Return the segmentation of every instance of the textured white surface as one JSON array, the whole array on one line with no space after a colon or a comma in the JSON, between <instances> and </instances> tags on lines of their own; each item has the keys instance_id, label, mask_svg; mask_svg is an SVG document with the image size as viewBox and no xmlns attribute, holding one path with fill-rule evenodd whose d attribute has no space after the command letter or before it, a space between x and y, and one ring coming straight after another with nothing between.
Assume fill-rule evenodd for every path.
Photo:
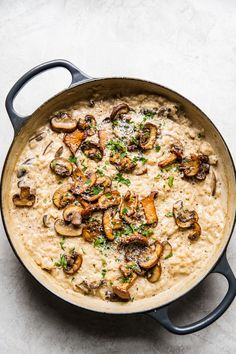
<instances>
[{"instance_id":1,"label":"textured white surface","mask_svg":"<svg viewBox=\"0 0 236 354\"><path fill-rule=\"evenodd\" d=\"M235 116L236 106L235 94L236 88L236 2L232 0L179 0L175 1L127 0L96 0L65 1L0 0L0 81L1 85L0 96L0 165L2 165L13 136L13 130L4 108L4 100L8 91L17 79L30 68L42 62L57 58L64 58L73 62L85 72L94 77L124 75L153 80L174 89L192 100L211 118L222 133L235 158L236 148L235 140L236 120ZM106 317L74 310L68 306L59 304L56 300L43 291L30 277L22 267L11 250L1 225L0 250L0 276L1 280L0 303L1 322L0 331L0 354L43 353L171 353L236 353L236 301L218 321L208 328L196 334L181 337L170 334L151 319L145 316L121 317ZM206 281L173 309L174 318L185 323L198 319L212 309L221 299L226 289L226 283L221 276L210 276ZM42 75L27 86L16 102L17 109L22 113L29 113L48 97L66 86L70 76L61 69ZM236 240L234 235L228 249L228 260L236 273Z\"/></svg>"}]
</instances>

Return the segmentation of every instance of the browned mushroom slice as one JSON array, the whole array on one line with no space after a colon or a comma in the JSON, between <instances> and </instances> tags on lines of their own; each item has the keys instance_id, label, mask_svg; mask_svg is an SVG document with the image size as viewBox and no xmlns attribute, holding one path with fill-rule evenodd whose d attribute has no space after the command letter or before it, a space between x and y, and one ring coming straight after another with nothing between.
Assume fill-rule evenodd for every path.
<instances>
[{"instance_id":1,"label":"browned mushroom slice","mask_svg":"<svg viewBox=\"0 0 236 354\"><path fill-rule=\"evenodd\" d=\"M196 175L195 178L202 181L203 180L206 178L206 174L210 173L209 172L210 167L209 160L208 156L204 155L199 155L200 164L199 169L199 170Z\"/></svg>"},{"instance_id":2,"label":"browned mushroom slice","mask_svg":"<svg viewBox=\"0 0 236 354\"><path fill-rule=\"evenodd\" d=\"M155 267L149 270L147 274L147 278L149 282L154 283L158 281L160 279L162 270L160 261L159 263L155 265Z\"/></svg>"},{"instance_id":3,"label":"browned mushroom slice","mask_svg":"<svg viewBox=\"0 0 236 354\"><path fill-rule=\"evenodd\" d=\"M89 294L95 295L97 290L102 287L105 283L105 279L98 281L93 281L89 283L85 280L83 280L80 284L76 284L76 287L82 291L85 295L91 295Z\"/></svg>"},{"instance_id":4,"label":"browned mushroom slice","mask_svg":"<svg viewBox=\"0 0 236 354\"><path fill-rule=\"evenodd\" d=\"M77 129L73 132L69 134L65 134L63 141L68 147L73 155L75 155L76 152L81 145L84 140L86 137L86 133Z\"/></svg>"},{"instance_id":5,"label":"browned mushroom slice","mask_svg":"<svg viewBox=\"0 0 236 354\"><path fill-rule=\"evenodd\" d=\"M192 226L191 227L191 235L188 236L189 240L193 241L197 241L199 238L201 234L201 228L198 222L194 222Z\"/></svg>"},{"instance_id":6,"label":"browned mushroom slice","mask_svg":"<svg viewBox=\"0 0 236 354\"><path fill-rule=\"evenodd\" d=\"M67 160L63 158L58 158L51 161L50 166L51 170L56 174L62 177L67 177L71 175L73 170L73 165Z\"/></svg>"},{"instance_id":7,"label":"browned mushroom slice","mask_svg":"<svg viewBox=\"0 0 236 354\"><path fill-rule=\"evenodd\" d=\"M110 118L111 120L115 120L119 115L126 114L130 111L130 107L125 103L122 103L118 105L114 107L113 106L112 114L111 112Z\"/></svg>"},{"instance_id":8,"label":"browned mushroom slice","mask_svg":"<svg viewBox=\"0 0 236 354\"><path fill-rule=\"evenodd\" d=\"M213 170L212 174L211 187L211 195L214 196L215 196L216 192L216 188L217 182L216 176Z\"/></svg>"},{"instance_id":9,"label":"browned mushroom slice","mask_svg":"<svg viewBox=\"0 0 236 354\"><path fill-rule=\"evenodd\" d=\"M183 171L185 177L191 177L196 176L199 171L200 167L200 160L198 156L196 155L191 155L191 157L189 158L184 158L180 166L180 170Z\"/></svg>"},{"instance_id":10,"label":"browned mushroom slice","mask_svg":"<svg viewBox=\"0 0 236 354\"><path fill-rule=\"evenodd\" d=\"M125 282L123 284L119 285L114 285L112 288L113 292L120 298L124 300L130 300L130 294L128 290L130 289L130 288L134 283L137 278L138 277L136 273L132 273L130 276L124 279Z\"/></svg>"},{"instance_id":11,"label":"browned mushroom slice","mask_svg":"<svg viewBox=\"0 0 236 354\"><path fill-rule=\"evenodd\" d=\"M46 214L44 215L43 216L43 226L46 228L50 228L50 227L52 223L53 217L50 216Z\"/></svg>"},{"instance_id":12,"label":"browned mushroom slice","mask_svg":"<svg viewBox=\"0 0 236 354\"><path fill-rule=\"evenodd\" d=\"M116 230L120 229L122 225L120 220L116 219L115 218L115 211L111 208L110 208L106 210L103 215L103 226L106 237L111 241L113 241L115 237L113 231Z\"/></svg>"},{"instance_id":13,"label":"browned mushroom slice","mask_svg":"<svg viewBox=\"0 0 236 354\"><path fill-rule=\"evenodd\" d=\"M145 254L146 253L142 253L142 258L139 262L140 267L145 269L149 269L155 266L157 263L162 253L163 249L161 243L157 242L155 248L154 253L153 250L150 254L150 250ZM149 249L151 248L150 246Z\"/></svg>"},{"instance_id":14,"label":"browned mushroom slice","mask_svg":"<svg viewBox=\"0 0 236 354\"><path fill-rule=\"evenodd\" d=\"M67 112L60 112L53 116L50 121L52 130L59 132L69 133L74 131L75 130L77 125L77 121L74 119L72 119L71 115Z\"/></svg>"},{"instance_id":15,"label":"browned mushroom slice","mask_svg":"<svg viewBox=\"0 0 236 354\"><path fill-rule=\"evenodd\" d=\"M15 194L12 199L15 206L20 207L31 207L34 205L36 198L35 194L30 193L30 187L22 186L24 187L20 187L20 194Z\"/></svg>"},{"instance_id":16,"label":"browned mushroom slice","mask_svg":"<svg viewBox=\"0 0 236 354\"><path fill-rule=\"evenodd\" d=\"M125 213L123 214L130 216L134 214L135 213L138 206L139 200L138 201L138 196L136 193L129 191L127 191L123 199L120 207L121 215L122 216L123 209L125 208Z\"/></svg>"},{"instance_id":17,"label":"browned mushroom slice","mask_svg":"<svg viewBox=\"0 0 236 354\"><path fill-rule=\"evenodd\" d=\"M157 192L151 192L149 196L146 197L141 200L141 203L143 207L146 220L146 223L149 224L157 223L158 221L158 219L155 206L154 204L154 200L157 195Z\"/></svg>"},{"instance_id":18,"label":"browned mushroom slice","mask_svg":"<svg viewBox=\"0 0 236 354\"><path fill-rule=\"evenodd\" d=\"M96 178L96 183L91 187L87 188L83 194L81 195L84 200L91 202L93 202L99 199L106 190L108 188L111 186L112 182L110 178L106 176L102 176L104 177L100 177Z\"/></svg>"},{"instance_id":19,"label":"browned mushroom slice","mask_svg":"<svg viewBox=\"0 0 236 354\"><path fill-rule=\"evenodd\" d=\"M193 223L198 221L198 216L196 212L194 210L190 211L186 209L183 208L183 202L181 201L177 201L173 206L173 212L176 224L180 227L183 228L188 228L192 226L193 224Z\"/></svg>"},{"instance_id":20,"label":"browned mushroom slice","mask_svg":"<svg viewBox=\"0 0 236 354\"><path fill-rule=\"evenodd\" d=\"M131 171L136 167L136 163L130 158L128 156L124 156L124 158L121 154L117 153L114 153L116 154L111 155L109 160L111 164L112 164L116 167L118 171L130 172Z\"/></svg>"},{"instance_id":21,"label":"browned mushroom slice","mask_svg":"<svg viewBox=\"0 0 236 354\"><path fill-rule=\"evenodd\" d=\"M161 168L163 168L173 163L177 160L177 155L174 153L172 153L168 155L167 158L166 158L163 160L159 161L158 166Z\"/></svg>"},{"instance_id":22,"label":"browned mushroom slice","mask_svg":"<svg viewBox=\"0 0 236 354\"><path fill-rule=\"evenodd\" d=\"M171 257L172 257L173 253L172 251L172 247L170 243L167 241L163 241L162 244L163 250L161 256L162 259L167 259Z\"/></svg>"},{"instance_id":23,"label":"browned mushroom slice","mask_svg":"<svg viewBox=\"0 0 236 354\"><path fill-rule=\"evenodd\" d=\"M176 155L178 159L182 159L183 153L183 147L182 143L178 140L175 140L175 142L171 144L170 151L170 152L175 154Z\"/></svg>"},{"instance_id":24,"label":"browned mushroom slice","mask_svg":"<svg viewBox=\"0 0 236 354\"><path fill-rule=\"evenodd\" d=\"M74 252L70 255L65 255L66 265L63 269L64 272L71 275L77 272L80 268L82 264L83 260L83 259L82 255L76 252Z\"/></svg>"},{"instance_id":25,"label":"browned mushroom slice","mask_svg":"<svg viewBox=\"0 0 236 354\"><path fill-rule=\"evenodd\" d=\"M92 115L87 115L83 118L80 118L78 122L78 128L81 130L86 131L88 136L91 136L95 134L96 132L96 120L94 116Z\"/></svg>"},{"instance_id":26,"label":"browned mushroom slice","mask_svg":"<svg viewBox=\"0 0 236 354\"><path fill-rule=\"evenodd\" d=\"M141 163L137 164L137 165L134 171L134 174L138 176L146 174L148 171L147 167L146 167L142 165L144 164Z\"/></svg>"},{"instance_id":27,"label":"browned mushroom slice","mask_svg":"<svg viewBox=\"0 0 236 354\"><path fill-rule=\"evenodd\" d=\"M97 162L101 161L103 157L103 151L99 144L89 141L87 141L83 143L81 147L82 152L84 153L86 157L93 160Z\"/></svg>"},{"instance_id":28,"label":"browned mushroom slice","mask_svg":"<svg viewBox=\"0 0 236 354\"><path fill-rule=\"evenodd\" d=\"M120 246L125 246L133 244L137 244L141 245L146 246L148 245L148 241L147 237L144 236L140 234L136 233L133 234L128 236L124 236L119 239L119 242Z\"/></svg>"},{"instance_id":29,"label":"browned mushroom slice","mask_svg":"<svg viewBox=\"0 0 236 354\"><path fill-rule=\"evenodd\" d=\"M158 130L157 126L151 123L145 123L145 124L141 132L140 133L140 144L141 148L145 150L149 150L152 149L155 143L157 135Z\"/></svg>"},{"instance_id":30,"label":"browned mushroom slice","mask_svg":"<svg viewBox=\"0 0 236 354\"><path fill-rule=\"evenodd\" d=\"M74 172L72 177L75 182L75 183L71 189L74 195L81 195L86 192L90 190L95 184L97 180L97 176L94 172L86 174L86 177L80 169L76 169Z\"/></svg>"},{"instance_id":31,"label":"browned mushroom slice","mask_svg":"<svg viewBox=\"0 0 236 354\"><path fill-rule=\"evenodd\" d=\"M112 191L104 194L98 199L98 205L99 209L106 209L110 207L119 205L121 200L121 197L119 192L115 190Z\"/></svg>"},{"instance_id":32,"label":"browned mushroom slice","mask_svg":"<svg viewBox=\"0 0 236 354\"><path fill-rule=\"evenodd\" d=\"M66 184L57 189L54 193L53 198L53 202L55 206L59 209L63 208L67 205L73 203L75 200L75 198L71 192L71 184Z\"/></svg>"},{"instance_id":33,"label":"browned mushroom slice","mask_svg":"<svg viewBox=\"0 0 236 354\"><path fill-rule=\"evenodd\" d=\"M111 139L111 137L106 130L102 129L98 131L98 134L100 147L104 150L106 147L107 142Z\"/></svg>"},{"instance_id":34,"label":"browned mushroom slice","mask_svg":"<svg viewBox=\"0 0 236 354\"><path fill-rule=\"evenodd\" d=\"M55 231L60 235L63 236L72 237L76 237L81 236L83 228L83 225L78 226L80 227L75 227L75 226L71 224L67 224L61 219L57 219L54 224Z\"/></svg>"},{"instance_id":35,"label":"browned mushroom slice","mask_svg":"<svg viewBox=\"0 0 236 354\"><path fill-rule=\"evenodd\" d=\"M91 242L101 235L103 232L103 228L100 222L96 221L92 221L94 222L90 222L87 226L86 224L83 229L82 236L86 241Z\"/></svg>"},{"instance_id":36,"label":"browned mushroom slice","mask_svg":"<svg viewBox=\"0 0 236 354\"><path fill-rule=\"evenodd\" d=\"M83 207L78 205L75 205L71 204L73 205L68 205L63 211L63 217L65 221L70 222L75 226L77 226L81 225L82 221L82 217Z\"/></svg>"},{"instance_id":37,"label":"browned mushroom slice","mask_svg":"<svg viewBox=\"0 0 236 354\"><path fill-rule=\"evenodd\" d=\"M59 158L59 156L60 158L63 152L64 148L62 145L60 148L59 147L55 154L54 157L55 155L55 159Z\"/></svg>"}]
</instances>

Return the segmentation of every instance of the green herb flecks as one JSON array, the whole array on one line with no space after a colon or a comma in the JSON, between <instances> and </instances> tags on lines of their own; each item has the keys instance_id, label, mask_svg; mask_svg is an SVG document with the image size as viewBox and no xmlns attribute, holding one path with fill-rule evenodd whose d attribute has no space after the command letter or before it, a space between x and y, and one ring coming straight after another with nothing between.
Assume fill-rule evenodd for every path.
<instances>
[{"instance_id":1,"label":"green herb flecks","mask_svg":"<svg viewBox=\"0 0 236 354\"><path fill-rule=\"evenodd\" d=\"M155 147L155 151L158 152L161 150L161 146L160 145L156 145Z\"/></svg>"},{"instance_id":2,"label":"green herb flecks","mask_svg":"<svg viewBox=\"0 0 236 354\"><path fill-rule=\"evenodd\" d=\"M173 212L170 212L170 211L166 213L165 216L168 217L172 217L173 216Z\"/></svg>"},{"instance_id":3,"label":"green herb flecks","mask_svg":"<svg viewBox=\"0 0 236 354\"><path fill-rule=\"evenodd\" d=\"M168 185L171 189L173 187L174 179L174 177L173 176L169 176L168 179Z\"/></svg>"},{"instance_id":4,"label":"green herb flecks","mask_svg":"<svg viewBox=\"0 0 236 354\"><path fill-rule=\"evenodd\" d=\"M123 184L127 186L130 186L131 183L129 179L128 178L124 178L122 173L120 172L118 172L114 178L114 181L118 181L116 182Z\"/></svg>"},{"instance_id":5,"label":"green herb flecks","mask_svg":"<svg viewBox=\"0 0 236 354\"><path fill-rule=\"evenodd\" d=\"M68 159L70 162L77 164L77 158L76 157L71 155Z\"/></svg>"},{"instance_id":6,"label":"green herb flecks","mask_svg":"<svg viewBox=\"0 0 236 354\"><path fill-rule=\"evenodd\" d=\"M66 257L63 253L62 255L61 253L60 258L58 262L55 262L55 266L65 269L67 266L67 262Z\"/></svg>"},{"instance_id":7,"label":"green herb flecks","mask_svg":"<svg viewBox=\"0 0 236 354\"><path fill-rule=\"evenodd\" d=\"M65 250L64 245L65 241L65 237L63 237L61 241L59 243L62 250Z\"/></svg>"},{"instance_id":8,"label":"green herb flecks","mask_svg":"<svg viewBox=\"0 0 236 354\"><path fill-rule=\"evenodd\" d=\"M133 158L133 162L136 163L137 161L141 161L143 165L147 163L148 161L148 159L142 156L136 156Z\"/></svg>"},{"instance_id":9,"label":"green herb flecks","mask_svg":"<svg viewBox=\"0 0 236 354\"><path fill-rule=\"evenodd\" d=\"M123 141L116 139L118 140L111 139L106 145L107 148L114 152L117 152L121 154L121 157L125 157L127 154L127 149Z\"/></svg>"}]
</instances>

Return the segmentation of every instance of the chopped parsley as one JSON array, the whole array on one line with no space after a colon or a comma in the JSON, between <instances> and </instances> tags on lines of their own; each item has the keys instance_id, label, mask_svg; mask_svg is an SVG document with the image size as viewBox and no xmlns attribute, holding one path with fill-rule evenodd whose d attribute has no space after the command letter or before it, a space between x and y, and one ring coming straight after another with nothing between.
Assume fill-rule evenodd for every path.
<instances>
[{"instance_id":1,"label":"chopped parsley","mask_svg":"<svg viewBox=\"0 0 236 354\"><path fill-rule=\"evenodd\" d=\"M114 181L118 181L117 182L125 185L130 186L131 183L129 179L124 178L122 173L120 172L118 172L114 178Z\"/></svg>"},{"instance_id":2,"label":"chopped parsley","mask_svg":"<svg viewBox=\"0 0 236 354\"><path fill-rule=\"evenodd\" d=\"M168 217L172 217L173 216L173 212L170 211L166 213L165 216Z\"/></svg>"},{"instance_id":3,"label":"chopped parsley","mask_svg":"<svg viewBox=\"0 0 236 354\"><path fill-rule=\"evenodd\" d=\"M59 243L62 250L65 250L64 245L65 241L65 237L63 237L61 241Z\"/></svg>"},{"instance_id":4,"label":"chopped parsley","mask_svg":"<svg viewBox=\"0 0 236 354\"><path fill-rule=\"evenodd\" d=\"M125 143L120 140L116 139L118 140L111 139L106 145L107 148L114 152L116 152L120 153L121 157L125 157L127 154L127 149L125 145Z\"/></svg>"},{"instance_id":5,"label":"chopped parsley","mask_svg":"<svg viewBox=\"0 0 236 354\"><path fill-rule=\"evenodd\" d=\"M66 257L63 253L62 255L61 253L60 258L58 262L55 262L55 266L64 268L64 270L67 266L67 262Z\"/></svg>"},{"instance_id":6,"label":"chopped parsley","mask_svg":"<svg viewBox=\"0 0 236 354\"><path fill-rule=\"evenodd\" d=\"M101 274L103 279L105 278L107 270L106 269L102 269L102 270Z\"/></svg>"},{"instance_id":7,"label":"chopped parsley","mask_svg":"<svg viewBox=\"0 0 236 354\"><path fill-rule=\"evenodd\" d=\"M171 252L163 259L167 259L173 256L173 253Z\"/></svg>"},{"instance_id":8,"label":"chopped parsley","mask_svg":"<svg viewBox=\"0 0 236 354\"><path fill-rule=\"evenodd\" d=\"M93 186L91 190L92 194L97 195L102 191L103 191L103 188L98 186L94 186L94 188Z\"/></svg>"},{"instance_id":9,"label":"chopped parsley","mask_svg":"<svg viewBox=\"0 0 236 354\"><path fill-rule=\"evenodd\" d=\"M122 213L123 215L124 213L124 215L128 213L128 209L127 208L123 208Z\"/></svg>"},{"instance_id":10,"label":"chopped parsley","mask_svg":"<svg viewBox=\"0 0 236 354\"><path fill-rule=\"evenodd\" d=\"M159 175L158 173L154 178L155 180L159 180L161 177L160 173Z\"/></svg>"},{"instance_id":11,"label":"chopped parsley","mask_svg":"<svg viewBox=\"0 0 236 354\"><path fill-rule=\"evenodd\" d=\"M145 122L149 119L153 119L153 118L155 114L150 112L148 113L146 113L143 117L143 122Z\"/></svg>"},{"instance_id":12,"label":"chopped parsley","mask_svg":"<svg viewBox=\"0 0 236 354\"><path fill-rule=\"evenodd\" d=\"M71 155L68 159L70 162L77 164L77 158L76 157Z\"/></svg>"},{"instance_id":13,"label":"chopped parsley","mask_svg":"<svg viewBox=\"0 0 236 354\"><path fill-rule=\"evenodd\" d=\"M87 170L88 166L84 164L86 163L85 162L84 159L81 163L82 167L82 171L85 172Z\"/></svg>"},{"instance_id":14,"label":"chopped parsley","mask_svg":"<svg viewBox=\"0 0 236 354\"><path fill-rule=\"evenodd\" d=\"M158 152L160 151L161 147L160 145L156 145L155 147L155 151Z\"/></svg>"},{"instance_id":15,"label":"chopped parsley","mask_svg":"<svg viewBox=\"0 0 236 354\"><path fill-rule=\"evenodd\" d=\"M131 279L131 275L126 277L124 275L121 279L122 284L123 283L130 283Z\"/></svg>"},{"instance_id":16,"label":"chopped parsley","mask_svg":"<svg viewBox=\"0 0 236 354\"><path fill-rule=\"evenodd\" d=\"M99 236L94 242L94 247L102 249L106 249L109 248L106 238L103 236Z\"/></svg>"},{"instance_id":17,"label":"chopped parsley","mask_svg":"<svg viewBox=\"0 0 236 354\"><path fill-rule=\"evenodd\" d=\"M147 163L148 159L144 158L146 157L140 156L136 156L133 158L133 162L136 163L137 161L141 161L143 165L146 163Z\"/></svg>"},{"instance_id":18,"label":"chopped parsley","mask_svg":"<svg viewBox=\"0 0 236 354\"><path fill-rule=\"evenodd\" d=\"M91 179L87 179L84 183L87 185L90 185L91 183Z\"/></svg>"},{"instance_id":19,"label":"chopped parsley","mask_svg":"<svg viewBox=\"0 0 236 354\"><path fill-rule=\"evenodd\" d=\"M168 179L168 185L171 189L172 186L173 188L174 178L173 176L169 176Z\"/></svg>"},{"instance_id":20,"label":"chopped parsley","mask_svg":"<svg viewBox=\"0 0 236 354\"><path fill-rule=\"evenodd\" d=\"M103 170L98 168L97 171L96 171L99 176L103 177L104 176L104 172L102 171Z\"/></svg>"}]
</instances>

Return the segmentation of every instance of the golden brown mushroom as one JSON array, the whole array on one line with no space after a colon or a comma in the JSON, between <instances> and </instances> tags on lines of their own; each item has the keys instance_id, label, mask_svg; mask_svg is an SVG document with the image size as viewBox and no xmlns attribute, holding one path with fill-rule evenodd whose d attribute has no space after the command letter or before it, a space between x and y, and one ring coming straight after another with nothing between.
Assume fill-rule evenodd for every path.
<instances>
[{"instance_id":1,"label":"golden brown mushroom","mask_svg":"<svg viewBox=\"0 0 236 354\"><path fill-rule=\"evenodd\" d=\"M146 246L148 245L148 241L147 237L144 236L140 234L136 233L135 233L128 236L122 236L119 240L119 245L121 246L125 246L134 244L138 244L141 245Z\"/></svg>"},{"instance_id":2,"label":"golden brown mushroom","mask_svg":"<svg viewBox=\"0 0 236 354\"><path fill-rule=\"evenodd\" d=\"M94 142L88 141L86 141L82 144L81 149L82 151L86 157L93 160L97 162L101 161L103 157L103 151L100 145Z\"/></svg>"},{"instance_id":3,"label":"golden brown mushroom","mask_svg":"<svg viewBox=\"0 0 236 354\"><path fill-rule=\"evenodd\" d=\"M158 221L158 219L155 206L154 203L154 199L156 198L157 194L157 192L151 192L149 196L146 197L141 200L141 203L143 207L146 220L146 223L149 224L157 223Z\"/></svg>"},{"instance_id":4,"label":"golden brown mushroom","mask_svg":"<svg viewBox=\"0 0 236 354\"><path fill-rule=\"evenodd\" d=\"M70 256L66 255L64 256L66 261L66 266L62 268L64 272L71 275L77 272L80 268L82 264L83 260L83 259L82 255L76 252L73 252Z\"/></svg>"},{"instance_id":5,"label":"golden brown mushroom","mask_svg":"<svg viewBox=\"0 0 236 354\"><path fill-rule=\"evenodd\" d=\"M76 130L69 134L65 134L64 137L63 141L68 147L73 155L75 155L76 152L81 145L83 141L84 141L86 137L86 133L77 129L78 130Z\"/></svg>"},{"instance_id":6,"label":"golden brown mushroom","mask_svg":"<svg viewBox=\"0 0 236 354\"><path fill-rule=\"evenodd\" d=\"M177 161L182 161L183 150L183 146L181 142L180 141L175 139L175 142L171 144L170 149L170 153L165 159L160 161L158 164L159 167L163 168Z\"/></svg>"},{"instance_id":7,"label":"golden brown mushroom","mask_svg":"<svg viewBox=\"0 0 236 354\"><path fill-rule=\"evenodd\" d=\"M140 145L143 150L148 150L152 149L155 143L157 135L158 130L157 126L151 123L145 123L143 128L140 134Z\"/></svg>"},{"instance_id":8,"label":"golden brown mushroom","mask_svg":"<svg viewBox=\"0 0 236 354\"><path fill-rule=\"evenodd\" d=\"M71 192L71 184L67 184L63 185L54 192L53 198L53 202L55 206L59 209L63 208L67 205L73 203L75 200L75 198Z\"/></svg>"},{"instance_id":9,"label":"golden brown mushroom","mask_svg":"<svg viewBox=\"0 0 236 354\"><path fill-rule=\"evenodd\" d=\"M115 190L112 191L104 194L98 199L98 205L99 209L106 209L110 207L119 205L121 200L121 197L119 192Z\"/></svg>"},{"instance_id":10,"label":"golden brown mushroom","mask_svg":"<svg viewBox=\"0 0 236 354\"><path fill-rule=\"evenodd\" d=\"M67 177L71 175L73 170L73 165L67 160L63 158L58 158L51 161L50 166L51 170L56 174L62 177Z\"/></svg>"},{"instance_id":11,"label":"golden brown mushroom","mask_svg":"<svg viewBox=\"0 0 236 354\"><path fill-rule=\"evenodd\" d=\"M148 281L152 283L154 283L158 281L160 279L162 270L160 261L159 263L156 264L155 267L154 267L148 271L147 276Z\"/></svg>"},{"instance_id":12,"label":"golden brown mushroom","mask_svg":"<svg viewBox=\"0 0 236 354\"><path fill-rule=\"evenodd\" d=\"M191 157L189 158L184 158L180 166L180 171L183 171L185 177L191 177L196 176L199 170L200 166L200 161L197 155L191 155Z\"/></svg>"},{"instance_id":13,"label":"golden brown mushroom","mask_svg":"<svg viewBox=\"0 0 236 354\"><path fill-rule=\"evenodd\" d=\"M198 222L194 222L192 226L191 227L191 231L192 231L190 235L188 236L189 240L193 241L197 241L199 238L201 234L201 228Z\"/></svg>"},{"instance_id":14,"label":"golden brown mushroom","mask_svg":"<svg viewBox=\"0 0 236 354\"><path fill-rule=\"evenodd\" d=\"M183 204L184 203L180 200L173 205L173 213L175 220L176 224L181 228L188 228L192 226L194 222L197 222L198 220L198 216L196 212L194 210L190 211L186 209L184 209Z\"/></svg>"},{"instance_id":15,"label":"golden brown mushroom","mask_svg":"<svg viewBox=\"0 0 236 354\"><path fill-rule=\"evenodd\" d=\"M141 259L139 261L140 268L149 269L155 266L157 263L162 253L163 249L162 243L156 242L154 253L152 250L150 255L150 246L146 253L142 253Z\"/></svg>"},{"instance_id":16,"label":"golden brown mushroom","mask_svg":"<svg viewBox=\"0 0 236 354\"><path fill-rule=\"evenodd\" d=\"M111 164L115 166L116 167L118 171L130 172L131 171L136 167L136 163L130 158L128 156L124 156L123 158L122 154L116 153L111 155L109 160Z\"/></svg>"},{"instance_id":17,"label":"golden brown mushroom","mask_svg":"<svg viewBox=\"0 0 236 354\"><path fill-rule=\"evenodd\" d=\"M114 285L112 288L113 292L120 298L124 300L130 300L130 294L128 290L130 289L130 288L134 283L137 278L138 277L136 273L132 273L129 277L123 279L124 281L124 283L120 285Z\"/></svg>"},{"instance_id":18,"label":"golden brown mushroom","mask_svg":"<svg viewBox=\"0 0 236 354\"><path fill-rule=\"evenodd\" d=\"M51 118L50 122L52 130L59 132L69 133L74 131L75 130L77 125L77 121L71 117L71 115L67 112L59 112Z\"/></svg>"},{"instance_id":19,"label":"golden brown mushroom","mask_svg":"<svg viewBox=\"0 0 236 354\"><path fill-rule=\"evenodd\" d=\"M91 242L95 239L99 237L103 232L103 228L100 222L96 220L95 221L88 223L90 224L85 225L83 229L82 236L86 241Z\"/></svg>"},{"instance_id":20,"label":"golden brown mushroom","mask_svg":"<svg viewBox=\"0 0 236 354\"><path fill-rule=\"evenodd\" d=\"M71 222L72 225L77 226L81 225L82 221L82 219L83 207L79 205L75 205L71 204L72 205L68 205L63 211L63 217L65 221L70 222Z\"/></svg>"},{"instance_id":21,"label":"golden brown mushroom","mask_svg":"<svg viewBox=\"0 0 236 354\"><path fill-rule=\"evenodd\" d=\"M110 119L113 121L114 120L119 116L123 114L127 114L130 110L130 108L127 103L122 103L118 105L114 107L113 106L112 114L111 112Z\"/></svg>"},{"instance_id":22,"label":"golden brown mushroom","mask_svg":"<svg viewBox=\"0 0 236 354\"><path fill-rule=\"evenodd\" d=\"M84 173L81 170L77 168L74 172L72 176L72 177L75 182L71 189L74 195L81 195L87 191L88 190L89 191L95 184L97 180L97 176L96 173L92 172L93 173L87 173L85 177Z\"/></svg>"},{"instance_id":23,"label":"golden brown mushroom","mask_svg":"<svg viewBox=\"0 0 236 354\"><path fill-rule=\"evenodd\" d=\"M92 115L87 115L83 118L80 118L78 122L78 128L81 130L86 131L87 135L90 136L94 135L96 132L96 120L94 116Z\"/></svg>"},{"instance_id":24,"label":"golden brown mushroom","mask_svg":"<svg viewBox=\"0 0 236 354\"><path fill-rule=\"evenodd\" d=\"M81 236L83 228L83 225L78 226L80 227L75 227L74 225L65 223L65 221L61 219L56 219L55 223L54 224L55 231L60 235L63 236L72 237L76 237Z\"/></svg>"},{"instance_id":25,"label":"golden brown mushroom","mask_svg":"<svg viewBox=\"0 0 236 354\"><path fill-rule=\"evenodd\" d=\"M31 207L34 205L36 198L35 194L30 193L30 187L22 186L24 187L20 187L20 194L15 194L12 199L15 206L20 207Z\"/></svg>"},{"instance_id":26,"label":"golden brown mushroom","mask_svg":"<svg viewBox=\"0 0 236 354\"><path fill-rule=\"evenodd\" d=\"M106 237L111 241L113 241L115 237L115 235L113 233L113 217L114 213L112 209L111 208L106 210L105 211L103 215L103 226Z\"/></svg>"}]
</instances>

